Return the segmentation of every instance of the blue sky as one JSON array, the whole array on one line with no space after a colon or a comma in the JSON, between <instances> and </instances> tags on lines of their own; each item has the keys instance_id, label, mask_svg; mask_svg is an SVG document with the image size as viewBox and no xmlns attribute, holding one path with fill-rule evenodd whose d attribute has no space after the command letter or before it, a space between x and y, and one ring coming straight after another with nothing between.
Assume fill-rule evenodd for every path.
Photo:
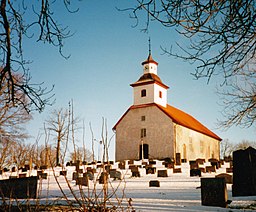
<instances>
[{"instance_id":1,"label":"blue sky","mask_svg":"<svg viewBox=\"0 0 256 212\"><path fill-rule=\"evenodd\" d=\"M76 32L73 36L65 41L64 54L72 56L67 60L60 56L57 49L47 45L25 41L25 56L33 62L30 67L33 82L44 82L49 87L54 84L54 90L56 102L52 107L47 107L43 113L34 113L34 118L27 126L27 130L32 136L29 142L34 142L38 132L42 132L43 124L53 109L67 108L69 100L73 99L75 116L79 116L84 122L86 126L85 139L87 147L91 149L91 134L89 130L89 122L91 122L95 139L101 140L101 131L102 117L106 118L109 131L109 138L112 134L112 128L118 120L133 102L132 89L129 85L137 80L142 74L141 62L148 57L148 38L151 37L152 54L154 59L158 62L158 74L164 83L170 87L168 91L168 103L188 113L193 116L221 137L235 143L244 140L255 140L255 128L244 129L237 127L232 127L227 132L217 128L217 119L222 119L220 101L215 88L218 83L218 77L212 79L208 85L205 80L195 80L190 73L194 71L194 66L186 62L163 55L160 46L168 48L176 42L185 42L173 30L167 29L156 23L151 24L149 33L141 32L144 22L134 28L135 21L129 18L129 13L119 11L114 7L125 8L133 5L132 1L104 0L99 1L82 1L77 4L80 8L79 13L67 14L60 6L57 15L61 23L68 25L71 31ZM81 133L77 132L77 145L82 146L82 138ZM112 141L110 151L110 158L114 160L114 141ZM40 142L44 143L44 136Z\"/></svg>"}]
</instances>

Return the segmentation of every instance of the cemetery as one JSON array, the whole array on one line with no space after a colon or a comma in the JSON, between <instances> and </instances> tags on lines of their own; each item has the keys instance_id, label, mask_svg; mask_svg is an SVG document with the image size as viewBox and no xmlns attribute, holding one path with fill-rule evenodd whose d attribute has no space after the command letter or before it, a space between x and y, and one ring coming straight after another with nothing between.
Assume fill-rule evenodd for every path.
<instances>
[{"instance_id":1,"label":"cemetery","mask_svg":"<svg viewBox=\"0 0 256 212\"><path fill-rule=\"evenodd\" d=\"M160 160L127 160L120 162L109 161L104 163L98 162L90 163L77 161L68 163L62 167L40 167L13 168L9 170L1 170L0 181L0 190L2 197L0 204L17 206L21 205L29 201L29 207L36 207L32 205L67 207L75 208L79 211L83 211L82 207L92 207L96 208L101 207L108 207L113 209L113 205L116 210L136 211L238 211L246 209L250 211L256 209L256 176L255 172L256 168L256 157L255 149L249 148L248 149L234 152L233 160L228 161L211 159L207 161L199 158L194 161L189 161L185 163Z\"/></svg>"}]
</instances>

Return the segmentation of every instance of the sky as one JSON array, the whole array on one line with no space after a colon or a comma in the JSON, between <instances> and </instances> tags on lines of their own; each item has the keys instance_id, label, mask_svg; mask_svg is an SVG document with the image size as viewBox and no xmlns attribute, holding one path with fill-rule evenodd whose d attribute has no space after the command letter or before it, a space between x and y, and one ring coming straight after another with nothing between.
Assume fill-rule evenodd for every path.
<instances>
[{"instance_id":1,"label":"sky","mask_svg":"<svg viewBox=\"0 0 256 212\"><path fill-rule=\"evenodd\" d=\"M97 141L101 140L102 117L107 120L108 135L109 139L113 135L112 128L119 119L133 103L133 91L130 84L138 80L143 72L141 63L147 58L149 50L148 40L150 36L153 59L158 62L158 74L163 82L170 87L168 91L168 103L190 114L223 139L227 139L234 143L244 140L255 141L255 135L256 129L252 127L248 129L237 127L232 127L225 131L217 127L217 121L223 119L221 112L223 109L220 98L216 93L216 87L219 81L218 76L214 78L207 84L206 79L195 80L191 74L196 67L187 62L164 55L161 47L169 48L177 42L181 43L185 42L175 31L163 27L156 23L151 23L148 34L141 31L145 25L143 19L135 28L136 20L129 18L129 11L120 11L116 8L124 9L134 5L132 1L109 0L89 1L84 0L77 3L74 8L79 7L79 12L69 14L58 4L56 15L60 23L68 27L75 34L66 40L63 50L64 55L71 55L68 60L59 55L57 48L28 39L24 41L24 53L26 58L33 61L29 66L32 77L32 82L44 82L47 87L54 85L55 104L46 108L42 113L33 112L33 121L27 124L27 130L31 137L28 141L34 143L38 135L43 134L39 142L44 143L43 127L51 112L55 109L68 108L68 102L73 100L74 110L74 115L80 118L85 123L85 141L87 148L91 149L91 133L89 127L90 122L93 130L94 137ZM76 133L77 139L77 146L82 146L82 135L81 130ZM114 159L114 139L110 145L110 159Z\"/></svg>"}]
</instances>

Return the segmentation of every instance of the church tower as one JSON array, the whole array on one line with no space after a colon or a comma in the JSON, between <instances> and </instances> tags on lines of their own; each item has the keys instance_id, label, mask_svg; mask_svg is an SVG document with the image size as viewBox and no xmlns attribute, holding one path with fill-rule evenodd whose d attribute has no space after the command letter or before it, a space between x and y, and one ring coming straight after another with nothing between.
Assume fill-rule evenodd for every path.
<instances>
[{"instance_id":1,"label":"church tower","mask_svg":"<svg viewBox=\"0 0 256 212\"><path fill-rule=\"evenodd\" d=\"M157 72L158 63L153 59L151 54L149 51L149 55L147 59L143 62L142 61L143 70L143 74L139 79L139 80L132 84L131 85L133 88L133 92L134 100L133 105L142 105L146 104L155 103L164 107L168 106L167 105L167 90L169 87L162 83L161 79L158 77Z\"/></svg>"}]
</instances>

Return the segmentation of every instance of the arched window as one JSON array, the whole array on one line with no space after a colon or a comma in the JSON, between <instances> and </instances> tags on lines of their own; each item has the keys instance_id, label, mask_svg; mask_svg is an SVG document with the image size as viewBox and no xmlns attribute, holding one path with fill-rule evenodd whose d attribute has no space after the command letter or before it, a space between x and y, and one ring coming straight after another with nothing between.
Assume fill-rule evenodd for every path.
<instances>
[{"instance_id":1,"label":"arched window","mask_svg":"<svg viewBox=\"0 0 256 212\"><path fill-rule=\"evenodd\" d=\"M145 97L146 95L146 89L142 89L144 90L141 90L141 97Z\"/></svg>"}]
</instances>

